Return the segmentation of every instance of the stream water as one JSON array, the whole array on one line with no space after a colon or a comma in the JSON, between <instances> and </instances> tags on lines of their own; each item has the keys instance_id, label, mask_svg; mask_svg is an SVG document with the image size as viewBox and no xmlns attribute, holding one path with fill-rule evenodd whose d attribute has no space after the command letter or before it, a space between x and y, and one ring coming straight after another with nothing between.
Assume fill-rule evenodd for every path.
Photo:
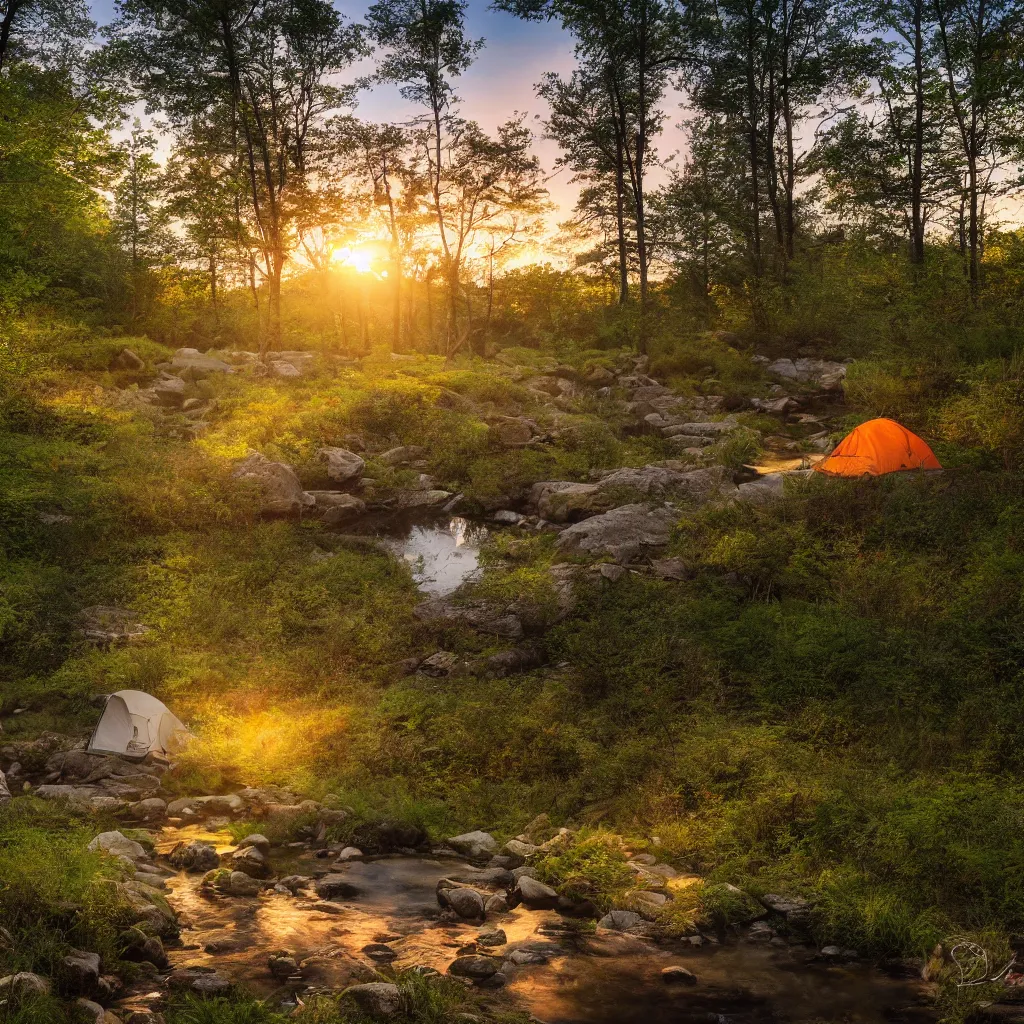
<instances>
[{"instance_id":1,"label":"stream water","mask_svg":"<svg viewBox=\"0 0 1024 1024\"><path fill-rule=\"evenodd\" d=\"M508 986L493 998L519 1006L548 1024L687 1024L698 1021L737 1024L844 1022L851 1024L891 1024L934 1020L919 982L891 979L869 967L808 964L806 951L746 943L671 950L641 939L610 933L581 937L554 912L519 909L487 920L486 928L502 927L509 943L486 951L506 957L515 949L541 954L547 963L507 968ZM356 889L354 897L341 901L320 901L311 890L296 896L271 890L250 898L205 895L199 888L200 876L181 873L167 879L168 899L182 919L182 947L168 950L175 967L205 967L266 996L286 996L289 991L339 987L370 979L372 970L387 962L400 969L420 965L444 972L460 950L482 930L480 924L442 921L435 895L436 882L445 875L481 885L479 869L454 859L395 856L352 863L342 869ZM314 876L326 873L328 862L305 850L283 850L273 854L275 872ZM163 831L157 849L165 854L181 839L203 839L225 853L233 848L230 836L190 827ZM284 949L298 960L302 978L283 983L270 976L267 956ZM698 976L698 984L690 987L668 986L661 977L663 967L682 964Z\"/></svg>"}]
</instances>

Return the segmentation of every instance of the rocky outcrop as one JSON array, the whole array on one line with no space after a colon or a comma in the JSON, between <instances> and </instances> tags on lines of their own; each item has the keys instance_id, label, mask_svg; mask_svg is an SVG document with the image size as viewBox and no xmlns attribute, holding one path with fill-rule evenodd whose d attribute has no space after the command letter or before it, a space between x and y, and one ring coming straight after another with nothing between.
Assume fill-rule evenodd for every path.
<instances>
[{"instance_id":1,"label":"rocky outcrop","mask_svg":"<svg viewBox=\"0 0 1024 1024\"><path fill-rule=\"evenodd\" d=\"M123 857L133 861L146 857L146 850L141 844L124 836L120 831L111 831L98 834L86 847L91 851L102 851L110 856Z\"/></svg>"},{"instance_id":2,"label":"rocky outcrop","mask_svg":"<svg viewBox=\"0 0 1024 1024\"><path fill-rule=\"evenodd\" d=\"M801 358L794 360L789 359L779 359L769 364L766 368L768 372L776 376L802 383L812 383L826 389L833 389L840 386L847 373L847 367L843 363L819 359Z\"/></svg>"},{"instance_id":3,"label":"rocky outcrop","mask_svg":"<svg viewBox=\"0 0 1024 1024\"><path fill-rule=\"evenodd\" d=\"M267 515L293 515L314 504L315 499L304 491L298 478L292 468L283 463L271 461L259 453L253 453L235 464L231 477L241 482L255 485L260 498L260 513Z\"/></svg>"},{"instance_id":4,"label":"rocky outcrop","mask_svg":"<svg viewBox=\"0 0 1024 1024\"><path fill-rule=\"evenodd\" d=\"M448 597L435 597L427 600L418 605L413 612L414 616L421 621L429 623L462 622L481 632L512 639L520 639L523 634L522 622L518 617L505 611L486 601L476 600L457 602Z\"/></svg>"},{"instance_id":5,"label":"rocky outcrop","mask_svg":"<svg viewBox=\"0 0 1024 1024\"><path fill-rule=\"evenodd\" d=\"M668 543L679 514L668 508L653 508L639 503L622 506L569 527L559 535L556 544L561 553L599 558L609 556L619 564L628 564L662 550Z\"/></svg>"}]
</instances>

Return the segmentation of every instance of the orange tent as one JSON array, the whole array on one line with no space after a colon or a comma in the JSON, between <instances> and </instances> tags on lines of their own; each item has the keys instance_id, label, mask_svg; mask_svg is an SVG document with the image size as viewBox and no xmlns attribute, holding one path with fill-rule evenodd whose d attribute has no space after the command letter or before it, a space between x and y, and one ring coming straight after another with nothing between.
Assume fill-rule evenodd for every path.
<instances>
[{"instance_id":1,"label":"orange tent","mask_svg":"<svg viewBox=\"0 0 1024 1024\"><path fill-rule=\"evenodd\" d=\"M829 457L814 467L816 471L838 476L880 475L903 470L922 469L942 469L941 465L929 447L922 439L893 420L880 418L866 422L854 429L835 449Z\"/></svg>"}]
</instances>

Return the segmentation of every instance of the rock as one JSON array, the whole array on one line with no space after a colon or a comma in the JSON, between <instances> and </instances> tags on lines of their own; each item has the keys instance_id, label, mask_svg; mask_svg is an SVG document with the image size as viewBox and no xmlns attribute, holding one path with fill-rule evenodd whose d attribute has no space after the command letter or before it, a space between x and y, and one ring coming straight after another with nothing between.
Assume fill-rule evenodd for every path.
<instances>
[{"instance_id":1,"label":"rock","mask_svg":"<svg viewBox=\"0 0 1024 1024\"><path fill-rule=\"evenodd\" d=\"M176 376L168 376L157 380L152 386L153 403L166 408L173 408L180 407L187 396L188 385L186 381Z\"/></svg>"},{"instance_id":2,"label":"rock","mask_svg":"<svg viewBox=\"0 0 1024 1024\"><path fill-rule=\"evenodd\" d=\"M677 434L692 435L715 438L719 438L737 429L739 425L737 420L733 417L729 416L720 421L707 421L686 423L677 425Z\"/></svg>"},{"instance_id":3,"label":"rock","mask_svg":"<svg viewBox=\"0 0 1024 1024\"><path fill-rule=\"evenodd\" d=\"M514 966L537 965L546 964L549 958L537 950L525 949L520 948L510 952L506 958L506 962Z\"/></svg>"},{"instance_id":4,"label":"rock","mask_svg":"<svg viewBox=\"0 0 1024 1024\"><path fill-rule=\"evenodd\" d=\"M651 508L637 503L623 506L571 526L559 534L556 545L563 553L586 555L592 557L610 556L621 564L627 564L666 546L679 515L668 508Z\"/></svg>"},{"instance_id":5,"label":"rock","mask_svg":"<svg viewBox=\"0 0 1024 1024\"><path fill-rule=\"evenodd\" d=\"M292 363L285 360L277 359L269 362L269 368L271 373L280 378L296 378L302 376L302 371Z\"/></svg>"},{"instance_id":6,"label":"rock","mask_svg":"<svg viewBox=\"0 0 1024 1024\"><path fill-rule=\"evenodd\" d=\"M379 963L389 963L398 958L398 953L392 948L384 943L375 942L365 945L361 950L365 955Z\"/></svg>"},{"instance_id":7,"label":"rock","mask_svg":"<svg viewBox=\"0 0 1024 1024\"><path fill-rule=\"evenodd\" d=\"M172 368L179 371L189 371L190 379L199 379L214 373L233 373L234 369L231 365L224 361L208 354L204 355L199 353L197 349L181 348L176 351L171 361Z\"/></svg>"},{"instance_id":8,"label":"rock","mask_svg":"<svg viewBox=\"0 0 1024 1024\"><path fill-rule=\"evenodd\" d=\"M668 558L666 559L652 559L651 564L651 570L656 577L666 580L682 581L688 579L692 574L682 558Z\"/></svg>"},{"instance_id":9,"label":"rock","mask_svg":"<svg viewBox=\"0 0 1024 1024\"><path fill-rule=\"evenodd\" d=\"M204 872L219 867L220 859L214 847L197 839L187 843L181 842L168 854L168 862L177 869L193 872Z\"/></svg>"},{"instance_id":10,"label":"rock","mask_svg":"<svg viewBox=\"0 0 1024 1024\"><path fill-rule=\"evenodd\" d=\"M643 918L636 912L624 910L612 910L598 921L597 926L611 931L626 932L644 924Z\"/></svg>"},{"instance_id":11,"label":"rock","mask_svg":"<svg viewBox=\"0 0 1024 1024\"><path fill-rule=\"evenodd\" d=\"M451 651L437 651L419 663L417 670L422 674L437 678L447 676L457 669L460 661L459 657Z\"/></svg>"},{"instance_id":12,"label":"rock","mask_svg":"<svg viewBox=\"0 0 1024 1024\"><path fill-rule=\"evenodd\" d=\"M101 1005L93 1001L80 996L75 1001L75 1006L80 1012L80 1016L86 1018L99 1024L104 1024L104 1019L107 1013Z\"/></svg>"},{"instance_id":13,"label":"rock","mask_svg":"<svg viewBox=\"0 0 1024 1024\"><path fill-rule=\"evenodd\" d=\"M460 977L465 977L479 982L490 978L498 973L498 963L492 958L481 955L467 955L458 957L448 968L448 974Z\"/></svg>"},{"instance_id":14,"label":"rock","mask_svg":"<svg viewBox=\"0 0 1024 1024\"><path fill-rule=\"evenodd\" d=\"M363 852L359 849L355 847L350 846L344 848L338 856L337 863L341 864L355 861L362 860L364 856Z\"/></svg>"},{"instance_id":15,"label":"rock","mask_svg":"<svg viewBox=\"0 0 1024 1024\"><path fill-rule=\"evenodd\" d=\"M11 793L4 773L0 770L0 805L4 804L11 800Z\"/></svg>"},{"instance_id":16,"label":"rock","mask_svg":"<svg viewBox=\"0 0 1024 1024\"><path fill-rule=\"evenodd\" d=\"M798 897L791 897L775 894L766 894L761 897L761 902L771 910L782 915L789 921L793 922L797 921L801 922L806 921L810 914L812 906L808 900Z\"/></svg>"},{"instance_id":17,"label":"rock","mask_svg":"<svg viewBox=\"0 0 1024 1024\"><path fill-rule=\"evenodd\" d=\"M357 454L344 448L338 447L324 447L319 450L318 457L327 463L327 474L330 479L338 483L355 484L361 479L365 468L365 461Z\"/></svg>"},{"instance_id":18,"label":"rock","mask_svg":"<svg viewBox=\"0 0 1024 1024\"><path fill-rule=\"evenodd\" d=\"M323 509L322 520L326 525L337 525L357 517L365 513L367 509L366 503L361 499L353 495L339 492L314 491L309 493L313 496L317 509Z\"/></svg>"},{"instance_id":19,"label":"rock","mask_svg":"<svg viewBox=\"0 0 1024 1024\"><path fill-rule=\"evenodd\" d=\"M271 870L263 853L255 847L247 847L235 850L231 856L232 867L236 870L244 873L255 879L264 879L270 876Z\"/></svg>"},{"instance_id":20,"label":"rock","mask_svg":"<svg viewBox=\"0 0 1024 1024\"><path fill-rule=\"evenodd\" d=\"M149 632L148 627L140 623L138 614L130 610L113 606L97 605L82 609L78 616L85 639L104 644L119 643L133 640Z\"/></svg>"},{"instance_id":21,"label":"rock","mask_svg":"<svg viewBox=\"0 0 1024 1024\"><path fill-rule=\"evenodd\" d=\"M95 991L101 972L101 963L99 953L77 950L73 950L61 959L59 969L61 988L65 994L72 996L85 995Z\"/></svg>"},{"instance_id":22,"label":"rock","mask_svg":"<svg viewBox=\"0 0 1024 1024\"><path fill-rule=\"evenodd\" d=\"M486 914L503 914L509 912L510 908L507 896L503 892L489 896L485 902L485 910Z\"/></svg>"},{"instance_id":23,"label":"rock","mask_svg":"<svg viewBox=\"0 0 1024 1024\"><path fill-rule=\"evenodd\" d=\"M147 1010L136 1010L129 1013L124 1019L124 1024L165 1024L165 1019L163 1014Z\"/></svg>"},{"instance_id":24,"label":"rock","mask_svg":"<svg viewBox=\"0 0 1024 1024\"><path fill-rule=\"evenodd\" d=\"M172 972L167 979L168 986L173 989L190 991L196 994L207 996L223 994L231 988L230 982L215 972L198 968L186 968Z\"/></svg>"},{"instance_id":25,"label":"rock","mask_svg":"<svg viewBox=\"0 0 1024 1024\"><path fill-rule=\"evenodd\" d=\"M590 483L577 483L566 481L543 481L532 485L530 493L530 502L542 518L551 522L572 522L601 510L595 507L595 500L599 493L599 485Z\"/></svg>"},{"instance_id":26,"label":"rock","mask_svg":"<svg viewBox=\"0 0 1024 1024\"><path fill-rule=\"evenodd\" d=\"M404 1002L401 991L396 984L377 982L351 986L343 992L343 998L351 999L362 1011L372 1017L387 1018L398 1016L403 1012Z\"/></svg>"},{"instance_id":27,"label":"rock","mask_svg":"<svg viewBox=\"0 0 1024 1024\"><path fill-rule=\"evenodd\" d=\"M122 856L134 861L147 856L145 848L139 843L126 837L120 831L111 831L98 834L86 847L91 851L101 851L111 856Z\"/></svg>"},{"instance_id":28,"label":"rock","mask_svg":"<svg viewBox=\"0 0 1024 1024\"><path fill-rule=\"evenodd\" d=\"M36 974L29 972L21 972L0 978L0 998L21 998L48 995L52 986L48 980Z\"/></svg>"},{"instance_id":29,"label":"rock","mask_svg":"<svg viewBox=\"0 0 1024 1024\"><path fill-rule=\"evenodd\" d=\"M311 878L300 875L289 875L283 877L278 880L277 885L294 895L299 891L308 887L311 883Z\"/></svg>"},{"instance_id":30,"label":"rock","mask_svg":"<svg viewBox=\"0 0 1024 1024\"><path fill-rule=\"evenodd\" d=\"M504 929L495 929L488 931L479 933L476 938L476 942L481 946L490 947L503 945L507 944L507 937Z\"/></svg>"},{"instance_id":31,"label":"rock","mask_svg":"<svg viewBox=\"0 0 1024 1024\"><path fill-rule=\"evenodd\" d=\"M510 614L486 601L474 600L466 602L457 602L448 597L437 597L423 601L413 609L414 616L422 622L463 622L479 631L512 639L520 639L523 634L522 622L517 616Z\"/></svg>"},{"instance_id":32,"label":"rock","mask_svg":"<svg viewBox=\"0 0 1024 1024\"><path fill-rule=\"evenodd\" d=\"M491 520L500 525L505 525L514 526L520 524L526 518L521 514L511 510L504 509L494 512L491 516Z\"/></svg>"},{"instance_id":33,"label":"rock","mask_svg":"<svg viewBox=\"0 0 1024 1024\"><path fill-rule=\"evenodd\" d=\"M116 369L134 371L141 371L145 369L146 365L145 361L129 348L123 348L114 359L111 366Z\"/></svg>"},{"instance_id":34,"label":"rock","mask_svg":"<svg viewBox=\"0 0 1024 1024\"><path fill-rule=\"evenodd\" d=\"M757 504L763 504L783 497L785 474L781 472L762 474L755 480L741 484L737 489L737 500Z\"/></svg>"},{"instance_id":35,"label":"rock","mask_svg":"<svg viewBox=\"0 0 1024 1024\"><path fill-rule=\"evenodd\" d=\"M531 909L552 909L558 904L558 894L554 889L539 881L526 875L519 877L513 894L526 906Z\"/></svg>"},{"instance_id":36,"label":"rock","mask_svg":"<svg viewBox=\"0 0 1024 1024\"><path fill-rule=\"evenodd\" d=\"M795 361L788 359L779 359L769 364L766 368L768 372L774 375L803 383L815 383L827 389L839 387L848 370L845 364L826 360L807 358L800 358Z\"/></svg>"},{"instance_id":37,"label":"rock","mask_svg":"<svg viewBox=\"0 0 1024 1024\"><path fill-rule=\"evenodd\" d=\"M587 383L597 386L605 386L613 384L615 380L614 373L603 367L597 366L592 369L585 379Z\"/></svg>"},{"instance_id":38,"label":"rock","mask_svg":"<svg viewBox=\"0 0 1024 1024\"><path fill-rule=\"evenodd\" d=\"M270 954L267 963L268 969L272 975L280 980L285 980L299 971L299 965L296 958L286 952L282 951Z\"/></svg>"},{"instance_id":39,"label":"rock","mask_svg":"<svg viewBox=\"0 0 1024 1024\"><path fill-rule=\"evenodd\" d=\"M724 492L732 492L734 488L723 466L713 466L695 470L681 471L657 465L649 465L644 467L619 469L603 477L599 485L601 492L631 491L649 497L665 497L670 495L685 498L699 506Z\"/></svg>"},{"instance_id":40,"label":"rock","mask_svg":"<svg viewBox=\"0 0 1024 1024\"><path fill-rule=\"evenodd\" d=\"M476 890L469 888L456 888L441 891L447 903L461 918L474 920L484 918L485 908L483 898Z\"/></svg>"},{"instance_id":41,"label":"rock","mask_svg":"<svg viewBox=\"0 0 1024 1024\"><path fill-rule=\"evenodd\" d=\"M386 465L397 467L406 465L426 458L427 452L424 447L414 445L397 447L389 450L379 456L379 461Z\"/></svg>"},{"instance_id":42,"label":"rock","mask_svg":"<svg viewBox=\"0 0 1024 1024\"><path fill-rule=\"evenodd\" d=\"M144 821L165 817L167 812L167 802L159 797L149 797L131 804L129 810L133 816Z\"/></svg>"},{"instance_id":43,"label":"rock","mask_svg":"<svg viewBox=\"0 0 1024 1024\"><path fill-rule=\"evenodd\" d=\"M520 862L538 853L540 848L534 844L525 842L519 839L511 839L504 845L503 850L506 854L518 859Z\"/></svg>"},{"instance_id":44,"label":"rock","mask_svg":"<svg viewBox=\"0 0 1024 1024\"><path fill-rule=\"evenodd\" d=\"M269 854L271 846L270 842L265 835L255 833L246 836L237 844L238 850L249 848L254 848L260 853L265 856Z\"/></svg>"},{"instance_id":45,"label":"rock","mask_svg":"<svg viewBox=\"0 0 1024 1024\"><path fill-rule=\"evenodd\" d=\"M346 875L337 873L330 873L317 881L315 887L317 895L324 900L350 899L359 895L360 891L359 887L349 880Z\"/></svg>"},{"instance_id":46,"label":"rock","mask_svg":"<svg viewBox=\"0 0 1024 1024\"><path fill-rule=\"evenodd\" d=\"M235 464L232 474L234 479L256 486L261 498L260 512L270 515L292 515L313 504L315 499L304 492L298 478L292 468L283 463L271 461L259 453L253 453Z\"/></svg>"},{"instance_id":47,"label":"rock","mask_svg":"<svg viewBox=\"0 0 1024 1024\"><path fill-rule=\"evenodd\" d=\"M425 490L402 491L398 496L398 507L402 509L429 508L439 508L446 505L453 497L451 492L442 490L433 489Z\"/></svg>"},{"instance_id":48,"label":"rock","mask_svg":"<svg viewBox=\"0 0 1024 1024\"><path fill-rule=\"evenodd\" d=\"M690 971L684 967L676 965L663 968L661 974L662 980L667 984L671 984L676 985L681 984L693 986L697 984L697 977Z\"/></svg>"},{"instance_id":49,"label":"rock","mask_svg":"<svg viewBox=\"0 0 1024 1024\"><path fill-rule=\"evenodd\" d=\"M484 859L496 853L498 849L498 842L488 833L479 830L447 839L447 844L456 851L472 859Z\"/></svg>"}]
</instances>

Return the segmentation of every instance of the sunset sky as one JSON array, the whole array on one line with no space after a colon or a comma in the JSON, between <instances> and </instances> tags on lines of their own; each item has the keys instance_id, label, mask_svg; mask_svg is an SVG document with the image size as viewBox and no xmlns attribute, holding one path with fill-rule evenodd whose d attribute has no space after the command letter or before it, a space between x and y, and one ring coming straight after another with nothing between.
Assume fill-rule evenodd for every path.
<instances>
[{"instance_id":1,"label":"sunset sky","mask_svg":"<svg viewBox=\"0 0 1024 1024\"><path fill-rule=\"evenodd\" d=\"M486 45L469 71L457 84L461 113L491 129L517 111L529 113L529 120L540 137L543 128L534 116L547 114L546 104L535 95L534 87L545 71L569 72L573 66L573 46L569 35L551 23L529 23L490 8L490 0L470 0L466 27L473 38L484 38ZM415 110L400 97L397 87L377 86L360 94L356 115L372 121L400 121L409 118ZM535 148L548 175L553 175L547 184L556 207L552 220L563 220L571 211L577 191L564 171L555 173L558 146L539 137ZM682 135L675 126L682 115L675 96L669 96L666 106L669 116L658 150L660 158L669 158L682 147ZM335 6L350 20L361 21L369 4L355 0L335 0ZM101 26L113 17L114 0L92 0L93 16ZM352 70L352 78L372 70L372 60ZM650 183L657 184L661 176L654 167Z\"/></svg>"}]
</instances>

